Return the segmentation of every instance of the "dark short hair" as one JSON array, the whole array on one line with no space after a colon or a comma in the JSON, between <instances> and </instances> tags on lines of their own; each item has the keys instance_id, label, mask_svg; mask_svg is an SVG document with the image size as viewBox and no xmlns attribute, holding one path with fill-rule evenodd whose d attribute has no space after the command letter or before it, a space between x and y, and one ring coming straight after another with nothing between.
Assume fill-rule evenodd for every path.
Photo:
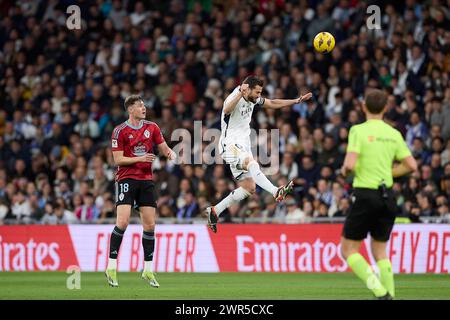
<instances>
[{"instance_id":1,"label":"dark short hair","mask_svg":"<svg viewBox=\"0 0 450 320\"><path fill-rule=\"evenodd\" d=\"M254 89L256 86L260 86L263 87L264 83L264 81L255 76L249 76L244 79L243 84L248 84L250 89Z\"/></svg>"},{"instance_id":2,"label":"dark short hair","mask_svg":"<svg viewBox=\"0 0 450 320\"><path fill-rule=\"evenodd\" d=\"M432 144L435 140L439 140L443 145L444 143L444 139L441 137L434 137L432 140Z\"/></svg>"},{"instance_id":3,"label":"dark short hair","mask_svg":"<svg viewBox=\"0 0 450 320\"><path fill-rule=\"evenodd\" d=\"M440 97L436 96L434 96L431 100L431 102L440 102L438 103L442 102L442 99Z\"/></svg>"},{"instance_id":4,"label":"dark short hair","mask_svg":"<svg viewBox=\"0 0 450 320\"><path fill-rule=\"evenodd\" d=\"M372 114L380 114L383 110L387 103L387 94L382 91L378 89L373 89L368 92L365 99L365 103L368 111Z\"/></svg>"},{"instance_id":5,"label":"dark short hair","mask_svg":"<svg viewBox=\"0 0 450 320\"><path fill-rule=\"evenodd\" d=\"M136 101L142 100L141 96L139 95L130 95L125 99L124 106L125 110L127 110L129 106L133 105Z\"/></svg>"}]
</instances>

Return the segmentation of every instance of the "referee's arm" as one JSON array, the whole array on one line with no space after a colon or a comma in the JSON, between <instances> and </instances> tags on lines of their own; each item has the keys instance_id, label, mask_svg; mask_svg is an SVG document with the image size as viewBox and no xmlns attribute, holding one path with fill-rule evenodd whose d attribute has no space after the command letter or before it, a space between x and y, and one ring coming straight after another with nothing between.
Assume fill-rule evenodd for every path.
<instances>
[{"instance_id":1,"label":"referee's arm","mask_svg":"<svg viewBox=\"0 0 450 320\"><path fill-rule=\"evenodd\" d=\"M416 160L411 156L407 156L407 157L403 159L399 165L393 167L392 172L392 176L395 178L408 174L412 172L417 171L418 168Z\"/></svg>"},{"instance_id":2,"label":"referee's arm","mask_svg":"<svg viewBox=\"0 0 450 320\"><path fill-rule=\"evenodd\" d=\"M350 130L347 150L343 165L341 169L341 174L345 177L354 170L359 154L361 150L361 145L362 143L360 137L357 133L356 127L351 127Z\"/></svg>"},{"instance_id":3,"label":"referee's arm","mask_svg":"<svg viewBox=\"0 0 450 320\"><path fill-rule=\"evenodd\" d=\"M345 177L351 172L354 170L358 156L358 153L354 152L347 152L345 158L343 165L341 169L341 174Z\"/></svg>"},{"instance_id":4,"label":"referee's arm","mask_svg":"<svg viewBox=\"0 0 450 320\"><path fill-rule=\"evenodd\" d=\"M399 133L398 147L396 151L396 160L400 161L400 164L393 167L392 172L392 176L395 178L408 174L412 172L417 171L418 167L417 163L415 159L411 154L411 153L402 137L401 137Z\"/></svg>"}]
</instances>

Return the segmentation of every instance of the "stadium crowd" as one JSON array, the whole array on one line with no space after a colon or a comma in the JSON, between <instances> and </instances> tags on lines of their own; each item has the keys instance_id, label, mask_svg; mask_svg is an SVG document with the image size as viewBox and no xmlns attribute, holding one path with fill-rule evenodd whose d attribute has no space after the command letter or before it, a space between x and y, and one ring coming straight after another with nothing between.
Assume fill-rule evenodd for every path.
<instances>
[{"instance_id":1,"label":"stadium crowd","mask_svg":"<svg viewBox=\"0 0 450 320\"><path fill-rule=\"evenodd\" d=\"M381 29L368 29L366 25L368 2L347 0L178 1L124 1L118 0L76 1L82 16L81 30L69 30L66 25L66 8L75 1L27 0L17 2L5 0L0 3L0 224L9 221L50 224L88 222L101 223L114 216L114 167L110 146L112 129L127 119L123 106L124 98L133 93L141 94L148 108L148 117L160 126L167 142L173 147L172 134L178 127L194 132L194 121L202 121L203 129L219 129L222 104L227 95L249 74L255 74L265 80L264 95L271 98L296 98L300 92L312 91L313 100L280 111L260 110L253 115L253 127L257 129L280 129L280 167L276 174L269 176L277 185L295 178L295 193L281 204L276 204L272 196L260 190L242 206L234 205L223 215L225 222L234 217L260 217L265 221L284 223L312 222L313 217L345 217L351 203L350 180L338 175L344 158L349 127L363 121L361 104L366 88L379 87L389 93L386 120L401 131L420 166L420 171L394 183L400 215L418 223L421 216L444 216L449 214L450 188L450 1L431 0L421 4L416 0L381 5ZM199 217L206 205L215 204L236 187L229 170L225 165L174 164L161 157L154 164L154 178L159 193L158 212L160 217L188 218ZM319 31L330 31L336 38L336 47L331 54L314 53L311 40ZM264 148L263 138L257 142ZM198 149L192 148L192 158Z\"/></svg>"}]
</instances>

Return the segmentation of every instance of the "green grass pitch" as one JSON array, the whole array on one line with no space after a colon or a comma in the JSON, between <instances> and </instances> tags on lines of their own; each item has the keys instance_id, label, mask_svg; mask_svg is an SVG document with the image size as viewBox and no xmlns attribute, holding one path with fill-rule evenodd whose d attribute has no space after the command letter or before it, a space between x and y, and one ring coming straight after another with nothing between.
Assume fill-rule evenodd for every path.
<instances>
[{"instance_id":1,"label":"green grass pitch","mask_svg":"<svg viewBox=\"0 0 450 320\"><path fill-rule=\"evenodd\" d=\"M178 299L182 300L213 299L246 299L271 300L286 299L303 300L330 299L335 300L348 299L365 300L374 298L364 286L352 273L330 273L326 274L314 273L158 273L157 278L162 287L153 288L140 278L140 273L118 273L119 288L110 288L103 273L81 273L81 289L68 290L66 285L69 274L62 272L0 272L0 300L9 299L87 299L91 300L100 299L160 299L167 300ZM413 275L402 274L395 277L396 287L396 299L450 299L450 275L417 274Z\"/></svg>"}]
</instances>

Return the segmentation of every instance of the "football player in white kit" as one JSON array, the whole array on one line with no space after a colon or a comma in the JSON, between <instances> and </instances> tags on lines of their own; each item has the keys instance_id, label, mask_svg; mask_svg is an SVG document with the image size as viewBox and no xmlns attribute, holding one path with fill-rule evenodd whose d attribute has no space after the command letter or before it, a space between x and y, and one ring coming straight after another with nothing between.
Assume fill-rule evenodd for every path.
<instances>
[{"instance_id":1,"label":"football player in white kit","mask_svg":"<svg viewBox=\"0 0 450 320\"><path fill-rule=\"evenodd\" d=\"M250 131L250 124L254 107L260 107L278 109L296 104L311 98L312 94L308 93L295 99L266 99L261 96L263 88L263 81L254 76L249 76L243 81L242 85L237 87L224 101L221 119L221 136L219 142L219 152L221 156L230 167L234 177L238 182L239 187L233 191L215 206L208 207L206 211L208 219L208 226L213 232L217 232L217 225L220 214L233 204L241 201L256 192L256 184L273 195L277 202L282 201L293 188L293 180L281 187L274 186L261 171L259 164L255 161L251 152Z\"/></svg>"}]
</instances>

